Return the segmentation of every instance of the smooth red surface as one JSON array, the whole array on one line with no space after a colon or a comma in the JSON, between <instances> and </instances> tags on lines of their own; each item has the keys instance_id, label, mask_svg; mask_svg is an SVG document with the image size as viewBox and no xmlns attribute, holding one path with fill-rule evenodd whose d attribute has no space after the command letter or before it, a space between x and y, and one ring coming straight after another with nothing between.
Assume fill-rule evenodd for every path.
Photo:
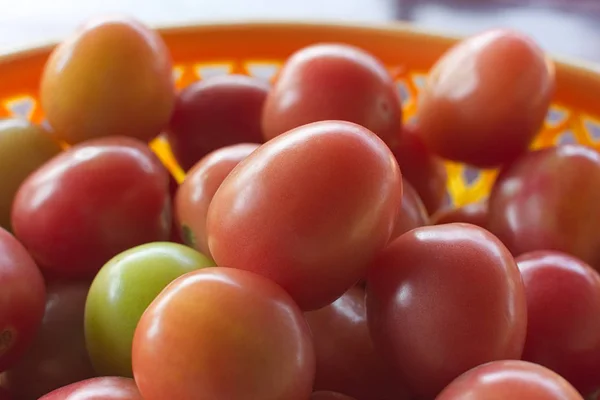
<instances>
[{"instance_id":1,"label":"smooth red surface","mask_svg":"<svg viewBox=\"0 0 600 400\"><path fill-rule=\"evenodd\" d=\"M487 229L488 225L488 213L489 209L487 200L486 200L464 205L466 206L456 208L451 206L440 210L432 216L431 221L434 225L459 222L464 223L469 223Z\"/></svg>"},{"instance_id":2,"label":"smooth red surface","mask_svg":"<svg viewBox=\"0 0 600 400\"><path fill-rule=\"evenodd\" d=\"M71 384L56 390L43 396L38 400L145 400L140 394L133 379L118 377L97 377Z\"/></svg>"},{"instance_id":3,"label":"smooth red surface","mask_svg":"<svg viewBox=\"0 0 600 400\"><path fill-rule=\"evenodd\" d=\"M418 194L409 182L404 179L403 180L402 188L403 190L401 206L395 228L390 239L391 240L412 229L429 224L429 217L426 209Z\"/></svg>"},{"instance_id":4,"label":"smooth red surface","mask_svg":"<svg viewBox=\"0 0 600 400\"><path fill-rule=\"evenodd\" d=\"M392 154L379 138L364 128L348 122L328 121L305 125L269 141L237 165L217 191L210 206L207 221L208 243L217 265L243 269L255 272L274 280L289 292L302 309L306 311L319 308L331 303L364 276L370 260L388 241L393 230L402 194L401 176Z\"/></svg>"},{"instance_id":5,"label":"smooth red surface","mask_svg":"<svg viewBox=\"0 0 600 400\"><path fill-rule=\"evenodd\" d=\"M526 307L524 287L516 264L508 251L501 242L487 231L470 224L448 224L418 228L398 238L380 254L370 269L367 284L367 312L370 331L376 349L396 371L398 381L405 383L414 394L423 398L432 398L456 377L477 365L494 360L520 358L526 334Z\"/></svg>"},{"instance_id":6,"label":"smooth red surface","mask_svg":"<svg viewBox=\"0 0 600 400\"><path fill-rule=\"evenodd\" d=\"M315 392L311 395L310 400L356 400L351 397L339 393L327 391L322 391L318 392Z\"/></svg>"},{"instance_id":7,"label":"smooth red surface","mask_svg":"<svg viewBox=\"0 0 600 400\"><path fill-rule=\"evenodd\" d=\"M282 400L306 400L312 391L315 368L314 350L309 328L299 308L282 288L271 281L248 271L219 267L213 267L186 274L173 282L156 298L143 315L135 332L132 355L134 375L145 400L188 399L201 397L208 399Z\"/></svg>"}]
</instances>

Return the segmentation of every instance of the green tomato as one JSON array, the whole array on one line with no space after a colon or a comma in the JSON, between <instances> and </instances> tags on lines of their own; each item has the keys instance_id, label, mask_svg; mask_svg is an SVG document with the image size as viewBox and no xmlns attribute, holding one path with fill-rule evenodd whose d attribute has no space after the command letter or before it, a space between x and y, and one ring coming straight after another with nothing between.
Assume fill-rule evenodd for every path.
<instances>
[{"instance_id":1,"label":"green tomato","mask_svg":"<svg viewBox=\"0 0 600 400\"><path fill-rule=\"evenodd\" d=\"M85 320L86 345L94 367L99 375L132 377L131 351L134 332L139 320L148 306L166 286L181 275L198 269L215 265L213 261L195 250L181 244L166 242L156 242L135 247L119 254L105 264L97 275L92 284L86 301Z\"/></svg>"}]
</instances>

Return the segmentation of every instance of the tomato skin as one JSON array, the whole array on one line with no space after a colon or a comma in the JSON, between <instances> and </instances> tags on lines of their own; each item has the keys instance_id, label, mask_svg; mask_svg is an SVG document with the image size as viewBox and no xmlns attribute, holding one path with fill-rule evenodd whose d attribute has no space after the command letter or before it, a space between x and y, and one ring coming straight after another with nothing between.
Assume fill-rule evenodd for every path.
<instances>
[{"instance_id":1,"label":"tomato skin","mask_svg":"<svg viewBox=\"0 0 600 400\"><path fill-rule=\"evenodd\" d=\"M600 238L597 234L597 228L600 223L600 187L597 183L600 179L600 154L593 149L580 145L564 145L535 151L525 155L503 170L497 179L489 199L489 230L501 239L515 256L537 250L555 250L570 254L589 264L596 269L600 268Z\"/></svg>"},{"instance_id":2,"label":"tomato skin","mask_svg":"<svg viewBox=\"0 0 600 400\"><path fill-rule=\"evenodd\" d=\"M525 152L542 126L550 104L555 84L553 64L533 40L519 33L508 30L490 30L466 39L458 44L441 57L431 70L425 87L420 94L420 102L417 112L420 137L431 150L445 158L481 167L494 167L511 161Z\"/></svg>"},{"instance_id":3,"label":"tomato skin","mask_svg":"<svg viewBox=\"0 0 600 400\"><path fill-rule=\"evenodd\" d=\"M122 251L140 244L155 241L165 241L169 238L171 225L171 207L168 192L168 176L165 169L147 146L143 143L131 138L112 137L92 140L72 147L59 155L29 176L20 188L16 196L12 213L12 222L16 237L24 244L43 270L62 278L91 278L105 262Z\"/></svg>"},{"instance_id":4,"label":"tomato skin","mask_svg":"<svg viewBox=\"0 0 600 400\"><path fill-rule=\"evenodd\" d=\"M562 377L550 370L539 365L519 360L504 360L491 362L471 369L452 382L444 391L437 396L435 400L465 400L476 399L497 400L508 399L531 400L583 400L580 394Z\"/></svg>"},{"instance_id":5,"label":"tomato skin","mask_svg":"<svg viewBox=\"0 0 600 400\"><path fill-rule=\"evenodd\" d=\"M416 395L425 398L432 398L456 377L471 368L488 361L517 358L521 356L526 334L526 308L524 288L518 269L510 253L496 237L481 228L467 224L448 224L417 228L397 238L380 254L371 267L367 282L367 312L370 331L375 347L381 356L385 357L397 373L397 377Z\"/></svg>"},{"instance_id":6,"label":"tomato skin","mask_svg":"<svg viewBox=\"0 0 600 400\"><path fill-rule=\"evenodd\" d=\"M270 87L268 83L248 76L232 74L204 79L192 84L184 89L178 96L173 114L166 137L180 166L187 171L206 155L211 152L220 148L241 143L260 143L264 142L261 124L261 116L263 105Z\"/></svg>"},{"instance_id":7,"label":"tomato skin","mask_svg":"<svg viewBox=\"0 0 600 400\"><path fill-rule=\"evenodd\" d=\"M523 360L534 362L549 368L562 376L581 392L587 394L600 387L600 275L588 265L574 257L563 253L552 251L537 251L521 255L516 260L523 278L527 297L528 315L528 326L527 337L523 354Z\"/></svg>"},{"instance_id":8,"label":"tomato skin","mask_svg":"<svg viewBox=\"0 0 600 400\"><path fill-rule=\"evenodd\" d=\"M172 64L168 49L158 34L134 19L118 16L108 16L92 19L54 49L47 62L41 79L40 98L43 109L58 138L72 144L95 138L107 136L129 136L148 141L159 134L169 121L175 100L175 90L172 72Z\"/></svg>"},{"instance_id":9,"label":"tomato skin","mask_svg":"<svg viewBox=\"0 0 600 400\"><path fill-rule=\"evenodd\" d=\"M320 392L315 392L311 395L310 400L356 400L351 397L347 396L343 394L329 391L318 391Z\"/></svg>"},{"instance_id":10,"label":"tomato skin","mask_svg":"<svg viewBox=\"0 0 600 400\"><path fill-rule=\"evenodd\" d=\"M222 148L214 151L207 155L191 169L188 172L175 197L175 219L184 242L189 246L195 248L204 254L210 256L210 251L207 240L206 222L209 206L217 190L225 179L237 164L258 148L259 144L243 143Z\"/></svg>"},{"instance_id":11,"label":"tomato skin","mask_svg":"<svg viewBox=\"0 0 600 400\"><path fill-rule=\"evenodd\" d=\"M425 226L429 224L429 217L421 199L413 187L404 178L402 186L403 192L401 206L395 228L390 240L392 240L405 233L413 229L421 226Z\"/></svg>"},{"instance_id":12,"label":"tomato skin","mask_svg":"<svg viewBox=\"0 0 600 400\"><path fill-rule=\"evenodd\" d=\"M133 348L133 367L135 379L145 400L183 399L196 398L200 392L205 399L307 400L312 390L315 367L314 351L309 328L300 310L287 293L272 281L247 271L221 267L204 269L186 274L173 282L158 296L142 316L135 333Z\"/></svg>"},{"instance_id":13,"label":"tomato skin","mask_svg":"<svg viewBox=\"0 0 600 400\"><path fill-rule=\"evenodd\" d=\"M56 390L43 396L38 400L69 400L73 399L82 400L144 400L140 394L133 379L120 377L97 377L74 383Z\"/></svg>"},{"instance_id":14,"label":"tomato skin","mask_svg":"<svg viewBox=\"0 0 600 400\"><path fill-rule=\"evenodd\" d=\"M455 208L451 206L440 210L432 216L431 222L435 225L460 222L461 223L468 223L487 229L488 227L488 218L489 208L486 200L464 205L466 206Z\"/></svg>"},{"instance_id":15,"label":"tomato skin","mask_svg":"<svg viewBox=\"0 0 600 400\"><path fill-rule=\"evenodd\" d=\"M288 291L304 311L314 310L331 303L364 276L369 262L376 253L385 246L393 230L402 194L401 175L390 151L378 137L364 128L348 122L336 121L323 121L297 128L266 143L237 165L218 189L209 208L207 221L208 243L217 265L239 268L255 272L272 279ZM252 238L252 246L247 246L248 238Z\"/></svg>"},{"instance_id":16,"label":"tomato skin","mask_svg":"<svg viewBox=\"0 0 600 400\"><path fill-rule=\"evenodd\" d=\"M381 62L362 49L343 44L330 43L307 46L290 56L280 71L276 81L265 102L262 118L262 125L265 138L269 140L287 131L309 123L327 120L343 120L358 124L372 131L390 146L394 143L401 128L402 110L393 80Z\"/></svg>"}]
</instances>

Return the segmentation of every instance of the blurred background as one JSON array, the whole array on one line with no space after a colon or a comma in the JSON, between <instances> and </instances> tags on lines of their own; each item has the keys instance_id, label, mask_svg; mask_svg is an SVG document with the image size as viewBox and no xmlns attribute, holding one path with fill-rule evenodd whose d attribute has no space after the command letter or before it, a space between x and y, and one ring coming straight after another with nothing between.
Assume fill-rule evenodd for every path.
<instances>
[{"instance_id":1,"label":"blurred background","mask_svg":"<svg viewBox=\"0 0 600 400\"><path fill-rule=\"evenodd\" d=\"M600 0L172 0L168 2L163 0L0 0L0 53L43 42L59 39L71 31L84 20L101 13L121 12L136 16L152 26L213 22L218 21L278 20L284 19L347 22L389 23L395 21L409 21L421 27L452 34L468 34L494 27L511 27L530 34L547 50L560 56L573 57L600 62Z\"/></svg>"}]
</instances>

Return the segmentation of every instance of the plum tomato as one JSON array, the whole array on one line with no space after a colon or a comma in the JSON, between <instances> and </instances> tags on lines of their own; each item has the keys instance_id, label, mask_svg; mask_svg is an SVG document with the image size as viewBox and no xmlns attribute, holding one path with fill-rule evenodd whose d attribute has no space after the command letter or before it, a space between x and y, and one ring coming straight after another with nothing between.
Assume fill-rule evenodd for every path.
<instances>
[{"instance_id":1,"label":"plum tomato","mask_svg":"<svg viewBox=\"0 0 600 400\"><path fill-rule=\"evenodd\" d=\"M582 393L586 394L600 388L600 275L588 265L572 256L554 251L537 251L521 255L516 260L524 282L527 299L528 317L527 336L522 359L540 364L556 372L566 379Z\"/></svg>"},{"instance_id":2,"label":"plum tomato","mask_svg":"<svg viewBox=\"0 0 600 400\"><path fill-rule=\"evenodd\" d=\"M431 399L456 377L477 365L494 360L520 358L526 335L526 304L524 288L518 268L511 254L497 238L487 231L474 225L457 223L417 228L399 237L381 252L370 268L367 280L367 312L370 331L376 349L396 371L398 379L416 396Z\"/></svg>"},{"instance_id":3,"label":"plum tomato","mask_svg":"<svg viewBox=\"0 0 600 400\"><path fill-rule=\"evenodd\" d=\"M120 252L143 243L168 240L171 227L171 205L168 189L168 173L145 143L132 138L114 138L110 137L91 140L72 147L55 157L28 177L17 193L12 212L12 222L15 235L24 244L43 270L63 278L91 278L107 261Z\"/></svg>"},{"instance_id":4,"label":"plum tomato","mask_svg":"<svg viewBox=\"0 0 600 400\"><path fill-rule=\"evenodd\" d=\"M167 124L171 116L175 101L175 91L170 54L160 35L135 20L125 17L111 16L92 19L55 48L47 62L41 79L40 92L41 103L49 122L58 138L72 144L89 139L107 136L129 136L148 141L158 135Z\"/></svg>"},{"instance_id":5,"label":"plum tomato","mask_svg":"<svg viewBox=\"0 0 600 400\"><path fill-rule=\"evenodd\" d=\"M392 146L391 148L402 172L403 178L411 184L417 192L430 215L436 212L440 207L444 205L446 193L447 181L447 172L443 161L426 148L418 134L418 126L414 123L404 125L399 139L396 145Z\"/></svg>"},{"instance_id":6,"label":"plum tomato","mask_svg":"<svg viewBox=\"0 0 600 400\"><path fill-rule=\"evenodd\" d=\"M267 96L262 115L262 125L265 138L269 140L287 131L312 122L327 120L343 120L358 124L372 131L390 146L394 143L401 128L402 112L400 101L393 79L380 61L362 49L343 44L331 43L311 45L296 52L284 64L273 87Z\"/></svg>"},{"instance_id":7,"label":"plum tomato","mask_svg":"<svg viewBox=\"0 0 600 400\"><path fill-rule=\"evenodd\" d=\"M45 394L66 385L86 379L91 378L95 376L86 347L83 327L85 303L89 287L89 282L52 282L47 286L46 308L42 323L32 344L16 364L5 373L5 385L15 397L21 400L36 400Z\"/></svg>"},{"instance_id":8,"label":"plum tomato","mask_svg":"<svg viewBox=\"0 0 600 400\"><path fill-rule=\"evenodd\" d=\"M419 135L431 150L445 158L481 167L494 167L511 161L526 151L541 127L548 111L555 85L554 66L534 41L520 33L508 30L490 30L463 40L441 57L430 71L425 87L421 93L417 116L419 124Z\"/></svg>"},{"instance_id":9,"label":"plum tomato","mask_svg":"<svg viewBox=\"0 0 600 400\"><path fill-rule=\"evenodd\" d=\"M488 203L486 199L482 201L474 202L461 207L453 207L451 206L440 210L433 215L431 219L432 224L436 225L443 224L460 222L461 223L469 223L487 229L488 227Z\"/></svg>"},{"instance_id":10,"label":"plum tomato","mask_svg":"<svg viewBox=\"0 0 600 400\"><path fill-rule=\"evenodd\" d=\"M503 170L497 180L490 195L488 229L504 242L515 257L534 250L556 250L570 254L589 264L596 269L600 268L600 236L598 230L600 219L600 154L593 149L580 145L566 145L534 151L525 155Z\"/></svg>"},{"instance_id":11,"label":"plum tomato","mask_svg":"<svg viewBox=\"0 0 600 400\"><path fill-rule=\"evenodd\" d=\"M223 267L213 267L191 272L175 280L155 299L143 315L136 330L133 345L133 369L136 381L145 400L188 399L201 397L207 399L283 400L306 400L311 395L315 369L315 356L310 330L299 308L281 287L269 280L251 272Z\"/></svg>"},{"instance_id":12,"label":"plum tomato","mask_svg":"<svg viewBox=\"0 0 600 400\"><path fill-rule=\"evenodd\" d=\"M0 227L11 230L10 217L13 201L19 187L30 174L61 151L61 147L45 129L24 119L13 118L15 119L0 119Z\"/></svg>"},{"instance_id":13,"label":"plum tomato","mask_svg":"<svg viewBox=\"0 0 600 400\"><path fill-rule=\"evenodd\" d=\"M388 147L372 132L356 124L340 121L322 121L296 128L264 144L236 166L217 191L210 205L207 220L208 245L217 265L249 270L272 279L286 289L304 311L320 308L334 301L365 275L368 264L379 250L386 245L394 228L402 194L402 185L400 171Z\"/></svg>"},{"instance_id":14,"label":"plum tomato","mask_svg":"<svg viewBox=\"0 0 600 400\"><path fill-rule=\"evenodd\" d=\"M531 400L583 400L580 394L562 377L549 369L533 363L517 360L503 360L483 364L466 372L455 380L440 393L436 400L508 399Z\"/></svg>"},{"instance_id":15,"label":"plum tomato","mask_svg":"<svg viewBox=\"0 0 600 400\"><path fill-rule=\"evenodd\" d=\"M0 285L2 292L0 299L0 372L12 366L24 353L31 344L40 325L44 314L46 291L44 279L40 271L31 257L21 243L6 230L0 227Z\"/></svg>"},{"instance_id":16,"label":"plum tomato","mask_svg":"<svg viewBox=\"0 0 600 400\"><path fill-rule=\"evenodd\" d=\"M343 394L329 391L318 391L320 392L315 392L311 395L310 400L356 400L351 397L347 396Z\"/></svg>"},{"instance_id":17,"label":"plum tomato","mask_svg":"<svg viewBox=\"0 0 600 400\"><path fill-rule=\"evenodd\" d=\"M55 390L41 397L39 400L145 400L141 395L133 379L120 377L98 377L77 382Z\"/></svg>"},{"instance_id":18,"label":"plum tomato","mask_svg":"<svg viewBox=\"0 0 600 400\"><path fill-rule=\"evenodd\" d=\"M232 74L214 77L199 81L183 89L178 96L172 118L166 136L175 157L182 168L187 171L206 155L214 150L239 143L260 143L264 141L262 132L261 121L262 108L269 90L269 84L258 79L243 75Z\"/></svg>"},{"instance_id":19,"label":"plum tomato","mask_svg":"<svg viewBox=\"0 0 600 400\"><path fill-rule=\"evenodd\" d=\"M330 305L318 310L305 313L305 317L311 329L316 355L316 372L314 386L314 390L331 390L340 392L354 397L358 400L399 400L406 397L402 387L398 387L398 383L394 376L376 353L368 331L365 301L365 289L355 286Z\"/></svg>"},{"instance_id":20,"label":"plum tomato","mask_svg":"<svg viewBox=\"0 0 600 400\"><path fill-rule=\"evenodd\" d=\"M143 313L156 296L172 281L185 273L209 266L214 266L213 262L195 250L180 244L164 242L156 242L135 247L119 254L105 264L96 276L91 286L87 300L85 314L85 332L87 347L95 369L101 375L110 375L133 377L131 358L132 342L136 326Z\"/></svg>"},{"instance_id":21,"label":"plum tomato","mask_svg":"<svg viewBox=\"0 0 600 400\"><path fill-rule=\"evenodd\" d=\"M415 228L429 224L429 218L427 211L415 189L404 178L402 187L403 191L401 206L395 228L390 240L392 240L406 232Z\"/></svg>"},{"instance_id":22,"label":"plum tomato","mask_svg":"<svg viewBox=\"0 0 600 400\"><path fill-rule=\"evenodd\" d=\"M206 221L210 203L217 190L225 179L237 164L258 148L259 144L243 143L222 148L214 151L207 155L191 169L188 172L185 179L178 190L175 197L175 216L180 234L185 244L198 250L207 255L211 254L208 245L206 227Z\"/></svg>"}]
</instances>

